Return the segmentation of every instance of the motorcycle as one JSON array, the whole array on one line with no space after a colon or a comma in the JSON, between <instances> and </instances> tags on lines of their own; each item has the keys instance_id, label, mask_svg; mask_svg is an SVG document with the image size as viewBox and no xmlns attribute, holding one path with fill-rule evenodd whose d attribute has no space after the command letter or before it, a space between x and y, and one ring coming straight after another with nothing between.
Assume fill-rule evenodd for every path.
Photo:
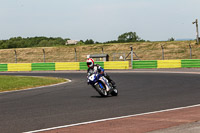
<instances>
[{"instance_id":1,"label":"motorcycle","mask_svg":"<svg viewBox=\"0 0 200 133\"><path fill-rule=\"evenodd\" d=\"M92 74L88 76L88 83L93 86L93 87L102 97L106 97L110 95L111 94L112 96L116 96L118 95L118 91L116 87L112 85L113 84L109 82L104 76L97 74Z\"/></svg>"}]
</instances>

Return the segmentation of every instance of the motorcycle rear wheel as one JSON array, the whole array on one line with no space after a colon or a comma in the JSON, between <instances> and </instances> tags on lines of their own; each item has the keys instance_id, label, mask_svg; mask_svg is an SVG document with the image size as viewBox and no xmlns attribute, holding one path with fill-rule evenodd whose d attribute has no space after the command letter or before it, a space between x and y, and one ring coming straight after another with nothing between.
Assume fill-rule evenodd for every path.
<instances>
[{"instance_id":1,"label":"motorcycle rear wheel","mask_svg":"<svg viewBox=\"0 0 200 133\"><path fill-rule=\"evenodd\" d=\"M110 94L113 96L117 96L118 95L118 91L115 87L112 92Z\"/></svg>"}]
</instances>

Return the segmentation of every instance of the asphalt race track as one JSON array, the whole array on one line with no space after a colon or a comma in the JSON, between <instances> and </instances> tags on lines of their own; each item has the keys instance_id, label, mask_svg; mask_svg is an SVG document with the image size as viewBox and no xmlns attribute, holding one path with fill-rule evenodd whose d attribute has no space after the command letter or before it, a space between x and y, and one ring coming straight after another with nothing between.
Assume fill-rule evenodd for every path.
<instances>
[{"instance_id":1,"label":"asphalt race track","mask_svg":"<svg viewBox=\"0 0 200 133\"><path fill-rule=\"evenodd\" d=\"M82 72L75 72L71 73L67 72L62 73L60 72L48 72L44 73L29 72L27 73L0 73L2 75L18 75L41 76L49 76L67 78L72 80L72 82L57 86L21 91L4 93L0 93L0 133L18 133L59 126L83 122L102 119L136 114L155 111L198 104L200 103L200 75L196 74L164 73L129 72L120 73L114 72L108 73L117 84L119 91L119 96L113 97L102 98L92 87L87 85L86 80L86 74Z\"/></svg>"}]
</instances>

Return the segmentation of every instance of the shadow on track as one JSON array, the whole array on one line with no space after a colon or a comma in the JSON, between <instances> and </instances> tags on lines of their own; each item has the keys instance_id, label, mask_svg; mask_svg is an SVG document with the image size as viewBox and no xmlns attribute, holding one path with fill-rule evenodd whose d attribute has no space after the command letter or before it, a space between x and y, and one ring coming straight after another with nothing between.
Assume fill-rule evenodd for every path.
<instances>
[{"instance_id":1,"label":"shadow on track","mask_svg":"<svg viewBox=\"0 0 200 133\"><path fill-rule=\"evenodd\" d=\"M101 97L103 96L101 96L91 96L91 98L108 98L113 96Z\"/></svg>"}]
</instances>

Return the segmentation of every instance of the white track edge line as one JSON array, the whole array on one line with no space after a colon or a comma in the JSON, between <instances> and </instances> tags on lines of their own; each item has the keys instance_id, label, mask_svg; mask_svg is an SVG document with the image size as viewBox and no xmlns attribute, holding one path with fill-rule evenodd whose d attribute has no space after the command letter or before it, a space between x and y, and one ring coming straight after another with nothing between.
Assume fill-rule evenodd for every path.
<instances>
[{"instance_id":1,"label":"white track edge line","mask_svg":"<svg viewBox=\"0 0 200 133\"><path fill-rule=\"evenodd\" d=\"M200 72L190 72L176 71L109 71L109 73L161 73L168 74L166 73L173 74L200 74Z\"/></svg>"},{"instance_id":2,"label":"white track edge line","mask_svg":"<svg viewBox=\"0 0 200 133\"><path fill-rule=\"evenodd\" d=\"M193 105L189 106L181 107L176 108L168 109L157 111L144 113L132 115L123 116L110 118L97 120L85 122L80 123L72 124L61 126L49 128L32 131L24 132L22 133L35 133L45 131L53 130L57 129L70 127L89 124L100 122L103 122L113 120L126 118L139 116L144 115L159 113L164 112L172 111L176 110L185 109L189 108L196 107L200 106L200 104L196 104L198 105Z\"/></svg>"}]
</instances>

